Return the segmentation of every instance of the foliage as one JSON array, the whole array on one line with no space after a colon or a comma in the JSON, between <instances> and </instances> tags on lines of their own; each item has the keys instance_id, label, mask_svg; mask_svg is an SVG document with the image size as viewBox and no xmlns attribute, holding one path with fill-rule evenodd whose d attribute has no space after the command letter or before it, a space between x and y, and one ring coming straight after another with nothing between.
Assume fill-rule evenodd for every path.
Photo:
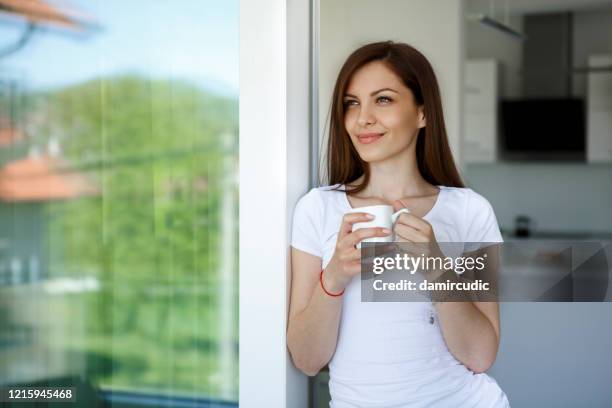
<instances>
[{"instance_id":1,"label":"foliage","mask_svg":"<svg viewBox=\"0 0 612 408\"><path fill-rule=\"evenodd\" d=\"M237 298L234 290L230 302L235 314L232 322L220 322L220 308L229 306L218 294L223 285L237 286L237 222L228 222L224 217L237 220L237 101L208 94L186 82L148 79L135 76L122 76L94 80L59 90L29 95L26 100L28 131L42 147L50 140L60 141L64 165L57 172L81 174L98 190L97 194L48 204L45 209L48 224L46 236L51 277L95 277L103 289L93 295L79 296L75 307L85 307L88 316L85 333L76 326L71 347L83 353L113 360L112 370L96 371L96 365L88 365L89 375L97 382L122 387L170 387L174 390L206 390L212 394L227 394L227 387L219 377L218 347L221 341L237 343ZM237 350L236 346L231 393L228 397L237 399ZM223 338L217 331L223 324L232 326L233 339ZM233 259L223 259L221 255L228 241ZM229 262L230 276L218 272L229 267L223 262ZM224 235L230 234L234 239L224 240ZM196 361L206 362L201 368Z\"/></svg>"}]
</instances>

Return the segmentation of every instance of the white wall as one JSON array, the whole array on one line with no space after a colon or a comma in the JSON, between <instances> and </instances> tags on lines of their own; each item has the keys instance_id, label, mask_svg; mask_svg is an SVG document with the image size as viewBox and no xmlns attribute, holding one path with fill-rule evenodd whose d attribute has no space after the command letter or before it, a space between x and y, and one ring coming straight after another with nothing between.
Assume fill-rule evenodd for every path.
<instances>
[{"instance_id":1,"label":"white wall","mask_svg":"<svg viewBox=\"0 0 612 408\"><path fill-rule=\"evenodd\" d=\"M572 303L501 302L500 306L501 340L496 362L489 371L507 395L512 407L609 407L612 400L612 390L609 377L612 373L612 354L608 351L612 340L612 326L610 322L612 303L592 303L588 302Z\"/></svg>"},{"instance_id":2,"label":"white wall","mask_svg":"<svg viewBox=\"0 0 612 408\"><path fill-rule=\"evenodd\" d=\"M246 408L305 408L307 404L307 380L293 368L286 347L287 310L290 284L289 265L290 220L296 201L308 188L309 165L307 152L309 145L309 0L288 1L284 0L240 0L240 139L239 143L240 171L240 214L239 218L240 274L240 343L240 406Z\"/></svg>"},{"instance_id":3,"label":"white wall","mask_svg":"<svg viewBox=\"0 0 612 408\"><path fill-rule=\"evenodd\" d=\"M506 164L468 164L465 168L464 176L467 183L491 202L501 227L507 230L513 230L515 217L520 214L526 214L536 221L538 230L549 232L585 232L612 233L612 164L604 164L590 165L586 164L508 163Z\"/></svg>"},{"instance_id":4,"label":"white wall","mask_svg":"<svg viewBox=\"0 0 612 408\"><path fill-rule=\"evenodd\" d=\"M463 35L464 17L462 0L388 0L383 2L375 0L320 0L320 53L319 76L319 129L322 140L326 137L330 106L333 89L340 67L350 53L360 46L370 42L388 40L406 42L418 49L430 60L437 75L441 90L443 105L450 145L458 163L460 162L460 133L462 118L461 87L463 52Z\"/></svg>"}]
</instances>

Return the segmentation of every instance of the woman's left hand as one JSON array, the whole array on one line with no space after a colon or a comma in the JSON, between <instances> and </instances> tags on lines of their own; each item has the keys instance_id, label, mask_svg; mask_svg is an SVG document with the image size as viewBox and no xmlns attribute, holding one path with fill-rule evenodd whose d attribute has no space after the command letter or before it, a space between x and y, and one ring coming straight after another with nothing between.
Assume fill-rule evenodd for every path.
<instances>
[{"instance_id":1,"label":"woman's left hand","mask_svg":"<svg viewBox=\"0 0 612 408\"><path fill-rule=\"evenodd\" d=\"M422 244L414 246L414 255L435 256L443 256L441 251L437 243L433 229L431 224L422 218L410 213L403 213L398 218L394 226L394 230L397 242L406 242ZM394 211L401 209L406 207L399 199L394 204Z\"/></svg>"}]
</instances>

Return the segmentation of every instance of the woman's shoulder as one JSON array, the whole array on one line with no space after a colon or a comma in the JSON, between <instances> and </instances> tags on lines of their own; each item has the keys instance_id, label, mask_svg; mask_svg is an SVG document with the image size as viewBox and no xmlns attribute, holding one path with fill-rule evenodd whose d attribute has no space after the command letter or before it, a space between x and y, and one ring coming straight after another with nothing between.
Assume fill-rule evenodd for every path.
<instances>
[{"instance_id":1,"label":"woman's shoulder","mask_svg":"<svg viewBox=\"0 0 612 408\"><path fill-rule=\"evenodd\" d=\"M336 185L313 187L301 198L313 201L326 201L338 198L340 194L344 194L344 189L343 185L339 184L334 184Z\"/></svg>"},{"instance_id":2,"label":"woman's shoulder","mask_svg":"<svg viewBox=\"0 0 612 408\"><path fill-rule=\"evenodd\" d=\"M447 193L455 203L461 202L467 210L482 210L491 207L490 203L485 197L472 189L473 188L465 187L439 186L442 189L447 192Z\"/></svg>"},{"instance_id":3,"label":"woman's shoulder","mask_svg":"<svg viewBox=\"0 0 612 408\"><path fill-rule=\"evenodd\" d=\"M463 229L463 240L466 242L503 242L495 214L493 208L488 199L479 193L468 187L442 187L456 199L450 201L456 209L456 215L460 215L458 219L461 231Z\"/></svg>"},{"instance_id":4,"label":"woman's shoulder","mask_svg":"<svg viewBox=\"0 0 612 408\"><path fill-rule=\"evenodd\" d=\"M311 208L314 207L323 208L330 204L330 202L337 202L337 200L341 198L341 194L344 194L344 190L342 184L334 184L336 185L314 187L312 188L300 198L297 205L301 207L307 207Z\"/></svg>"}]
</instances>

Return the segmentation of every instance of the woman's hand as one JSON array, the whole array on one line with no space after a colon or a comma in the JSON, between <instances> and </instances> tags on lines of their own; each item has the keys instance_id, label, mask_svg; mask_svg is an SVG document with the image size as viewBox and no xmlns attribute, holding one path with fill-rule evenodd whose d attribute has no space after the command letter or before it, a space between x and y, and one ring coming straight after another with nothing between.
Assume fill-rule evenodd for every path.
<instances>
[{"instance_id":1,"label":"woman's hand","mask_svg":"<svg viewBox=\"0 0 612 408\"><path fill-rule=\"evenodd\" d=\"M394 226L394 230L397 242L406 242L411 244L398 247L398 251L412 257L439 258L443 259L445 257L438 244L431 224L422 218L410 213L402 213L398 218ZM418 272L429 280L435 280L447 271L442 267L442 269L435 269L421 268ZM394 204L394 212L406 206L398 199Z\"/></svg>"},{"instance_id":2,"label":"woman's hand","mask_svg":"<svg viewBox=\"0 0 612 408\"><path fill-rule=\"evenodd\" d=\"M403 213L398 218L394 226L394 230L397 242L409 242L419 244L410 247L414 247L414 255L435 256L444 256L437 243L432 225L422 218L410 213ZM394 204L394 212L406 206L398 199ZM401 248L405 250L407 248Z\"/></svg>"},{"instance_id":3,"label":"woman's hand","mask_svg":"<svg viewBox=\"0 0 612 408\"><path fill-rule=\"evenodd\" d=\"M375 237L383 237L391 234L390 230L383 228L362 228L352 232L353 223L372 221L373 215L366 213L348 213L343 216L338 236L334 253L323 274L323 284L327 290L336 293L341 292L356 275L360 274L361 270L361 251L355 246L364 239Z\"/></svg>"}]
</instances>

